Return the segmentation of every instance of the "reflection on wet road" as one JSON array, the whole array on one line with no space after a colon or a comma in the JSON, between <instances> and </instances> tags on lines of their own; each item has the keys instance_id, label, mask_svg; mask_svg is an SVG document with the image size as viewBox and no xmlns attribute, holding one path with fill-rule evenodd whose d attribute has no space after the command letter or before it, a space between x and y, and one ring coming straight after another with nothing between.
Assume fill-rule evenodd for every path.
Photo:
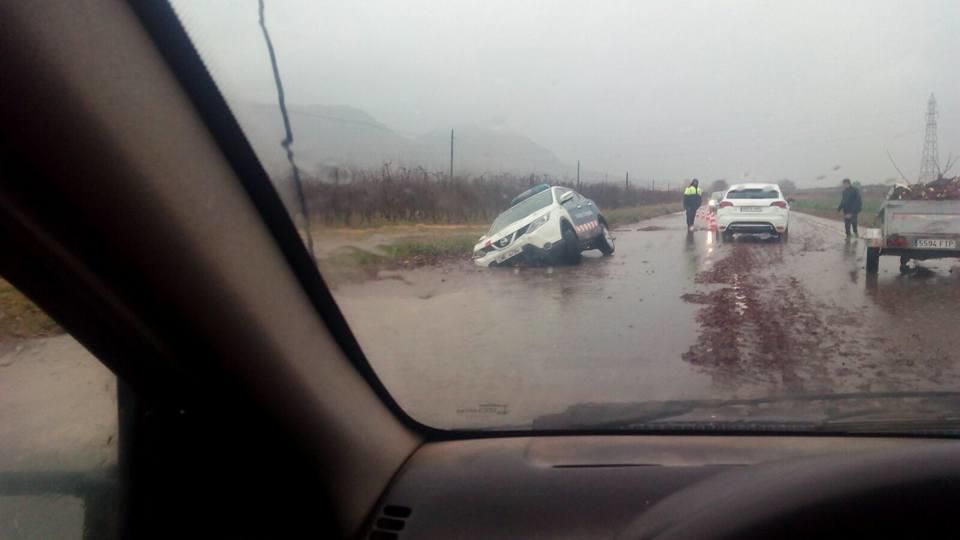
<instances>
[{"instance_id":1,"label":"reflection on wet road","mask_svg":"<svg viewBox=\"0 0 960 540\"><path fill-rule=\"evenodd\" d=\"M578 267L483 270L468 265L411 271L337 289L335 296L371 362L398 402L417 420L438 427L527 426L538 416L558 412L575 403L746 397L848 391L956 389L960 372L953 361L960 337L952 330L960 289L950 261L930 262L908 275L899 275L897 258L881 258L880 274L868 277L864 272L864 245L844 242L841 224L794 213L789 242L742 239L720 244L711 232L687 233L680 216L668 216L617 230L617 254L607 259L591 252Z\"/></svg>"}]
</instances>

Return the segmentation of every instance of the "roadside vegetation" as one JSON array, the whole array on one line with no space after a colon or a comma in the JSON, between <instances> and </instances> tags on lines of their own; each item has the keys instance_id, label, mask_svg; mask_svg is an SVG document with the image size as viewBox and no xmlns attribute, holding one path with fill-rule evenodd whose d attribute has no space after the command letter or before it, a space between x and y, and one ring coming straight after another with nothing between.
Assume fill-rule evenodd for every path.
<instances>
[{"instance_id":1,"label":"roadside vegetation","mask_svg":"<svg viewBox=\"0 0 960 540\"><path fill-rule=\"evenodd\" d=\"M843 221L843 216L837 209L841 196L841 188L832 188L828 189L816 189L800 190L793 196L794 200L791 204L791 209L816 216L839 221ZM860 225L864 227L879 227L878 212L885 199L886 194L889 189L888 186L878 185L880 186L864 186L861 191L863 205L859 220Z\"/></svg>"},{"instance_id":2,"label":"roadside vegetation","mask_svg":"<svg viewBox=\"0 0 960 540\"><path fill-rule=\"evenodd\" d=\"M677 201L679 197L676 192L645 189L628 183L596 182L586 178L578 187L572 180L532 174L523 176L509 174L448 177L447 172L431 172L421 168L395 167L387 163L379 170L360 170L330 167L304 179L304 196L313 222L328 227L358 226L365 227L407 223L440 224L472 224L488 223L508 207L512 197L537 184L544 183L574 188L604 209L636 207Z\"/></svg>"},{"instance_id":3,"label":"roadside vegetation","mask_svg":"<svg viewBox=\"0 0 960 540\"><path fill-rule=\"evenodd\" d=\"M361 247L354 245L345 245L338 248L328 255L318 258L318 265L324 277L333 285L375 277L379 271L406 269L437 265L442 263L468 260L479 235L466 235L461 233L447 236L443 235L434 235L414 238L400 236L390 239L385 243Z\"/></svg>"},{"instance_id":4,"label":"roadside vegetation","mask_svg":"<svg viewBox=\"0 0 960 540\"><path fill-rule=\"evenodd\" d=\"M34 338L62 334L63 330L42 310L27 298L18 290L5 280L0 279L0 342L12 339Z\"/></svg>"}]
</instances>

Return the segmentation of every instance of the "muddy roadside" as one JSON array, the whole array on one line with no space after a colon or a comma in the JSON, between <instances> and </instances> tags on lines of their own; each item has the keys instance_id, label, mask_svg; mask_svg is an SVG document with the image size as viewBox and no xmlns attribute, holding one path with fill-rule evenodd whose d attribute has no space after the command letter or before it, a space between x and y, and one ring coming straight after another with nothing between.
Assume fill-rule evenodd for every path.
<instances>
[{"instance_id":1,"label":"muddy roadside","mask_svg":"<svg viewBox=\"0 0 960 540\"><path fill-rule=\"evenodd\" d=\"M801 393L807 391L827 391L831 381L825 358L829 358L837 343L836 328L826 325L825 306L815 305L797 279L774 280L763 271L782 263L782 249L778 246L737 243L726 257L720 260L711 268L698 273L695 280L697 284L710 286L710 290L685 296L684 300L701 306L695 318L702 330L697 342L682 358L712 375L717 383L726 386L749 384L778 387L788 393Z\"/></svg>"},{"instance_id":2,"label":"muddy roadside","mask_svg":"<svg viewBox=\"0 0 960 540\"><path fill-rule=\"evenodd\" d=\"M317 228L313 229L314 247L319 269L330 286L335 288L339 285L383 278L393 279L398 271L410 270L427 267L455 267L469 264L473 247L481 236L487 232L488 224L447 225L409 224L367 228ZM610 210L604 213L613 229L620 228L677 211L679 205L671 203Z\"/></svg>"},{"instance_id":3,"label":"muddy roadside","mask_svg":"<svg viewBox=\"0 0 960 540\"><path fill-rule=\"evenodd\" d=\"M681 358L712 377L719 386L746 392L753 390L780 395L815 394L851 391L898 391L948 388L960 381L960 367L951 351L957 345L930 321L918 324L914 317L939 310L940 302L927 296L941 297L955 289L949 272L925 283L911 277L867 277L862 274L862 246L841 240L840 233L815 220L805 219L789 244L737 241L720 261L696 275L697 290L681 298L698 309L696 319L701 331L696 342ZM889 308L891 304L911 309L906 317ZM923 291L926 301L916 300Z\"/></svg>"},{"instance_id":4,"label":"muddy roadside","mask_svg":"<svg viewBox=\"0 0 960 540\"><path fill-rule=\"evenodd\" d=\"M52 337L62 335L65 331L42 310L6 280L0 279L0 357L5 357L7 353L15 350L26 340L37 338Z\"/></svg>"},{"instance_id":5,"label":"muddy roadside","mask_svg":"<svg viewBox=\"0 0 960 540\"><path fill-rule=\"evenodd\" d=\"M335 288L339 285L383 278L396 272L426 267L443 267L469 263L472 248L485 230L477 227L448 227L422 226L415 229L401 229L366 231L328 231L316 238L314 243L318 266L329 286Z\"/></svg>"}]
</instances>

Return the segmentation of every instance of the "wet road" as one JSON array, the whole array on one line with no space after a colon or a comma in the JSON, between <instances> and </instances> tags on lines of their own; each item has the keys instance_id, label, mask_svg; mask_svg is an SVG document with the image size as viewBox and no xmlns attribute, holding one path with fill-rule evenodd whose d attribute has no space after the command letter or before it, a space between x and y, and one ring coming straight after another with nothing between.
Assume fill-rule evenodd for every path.
<instances>
[{"instance_id":1,"label":"wet road","mask_svg":"<svg viewBox=\"0 0 960 540\"><path fill-rule=\"evenodd\" d=\"M526 427L538 416L560 412L577 403L756 397L858 391L957 389L960 378L956 306L960 298L960 269L953 272L954 260L928 262L910 274L900 275L896 258L882 257L879 276L865 275L863 242L845 242L841 224L794 213L788 243L745 239L722 244L707 230L688 235L678 214L617 229L617 254L607 259L591 252L579 266L485 270L463 265L381 274L382 279L338 287L334 294L372 364L400 404L417 420L436 427Z\"/></svg>"}]
</instances>

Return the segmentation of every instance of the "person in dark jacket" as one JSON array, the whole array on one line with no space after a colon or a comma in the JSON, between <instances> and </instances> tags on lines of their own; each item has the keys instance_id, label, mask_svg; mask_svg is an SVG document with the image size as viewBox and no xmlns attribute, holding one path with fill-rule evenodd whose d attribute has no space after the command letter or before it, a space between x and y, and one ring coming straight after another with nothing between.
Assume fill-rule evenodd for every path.
<instances>
[{"instance_id":1,"label":"person in dark jacket","mask_svg":"<svg viewBox=\"0 0 960 540\"><path fill-rule=\"evenodd\" d=\"M845 231L847 238L851 238L851 227L854 235L858 235L858 215L862 208L862 201L860 193L856 188L852 186L850 179L846 178L842 181L843 189L841 201L838 207L838 211L843 213Z\"/></svg>"},{"instance_id":2,"label":"person in dark jacket","mask_svg":"<svg viewBox=\"0 0 960 540\"><path fill-rule=\"evenodd\" d=\"M683 193L683 205L686 211L688 231L692 232L694 229L694 224L696 213L702 203L702 196L703 192L699 185L698 179L693 179L689 185L685 189Z\"/></svg>"}]
</instances>

